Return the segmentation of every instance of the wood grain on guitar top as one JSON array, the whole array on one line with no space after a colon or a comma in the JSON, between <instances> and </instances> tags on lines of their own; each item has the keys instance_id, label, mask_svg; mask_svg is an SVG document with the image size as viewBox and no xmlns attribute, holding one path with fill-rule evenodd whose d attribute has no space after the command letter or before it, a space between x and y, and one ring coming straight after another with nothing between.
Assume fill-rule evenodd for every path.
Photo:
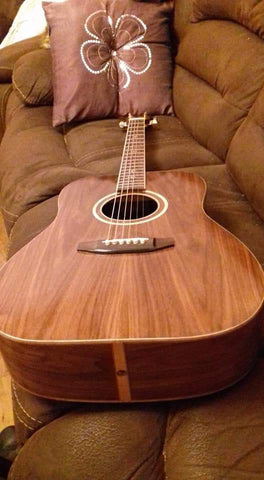
<instances>
[{"instance_id":1,"label":"wood grain on guitar top","mask_svg":"<svg viewBox=\"0 0 264 480\"><path fill-rule=\"evenodd\" d=\"M3 337L2 348L10 367L15 372L11 342L32 341L35 349L41 349L40 343L61 342L75 344L84 341L86 345L100 343L104 345L118 340L126 342L127 362L133 349L142 348L144 342L163 341L192 342L207 337L211 341L215 337L232 332L232 343L236 340L236 331L253 319L262 306L264 287L263 273L259 264L249 250L231 234L205 215L202 206L205 190L204 181L191 173L171 171L167 172L148 172L148 189L165 196L169 204L167 212L155 220L138 226L138 236L151 237L174 237L175 247L148 253L104 255L77 252L77 246L79 242L106 238L107 226L92 215L93 206L100 198L113 192L115 188L115 180L110 177L89 177L74 182L66 187L60 195L58 216L49 227L13 257L0 271L0 290L1 294L0 327ZM258 323L254 320L251 332L254 352L258 349ZM242 375L249 367L255 352L238 368ZM247 349L245 342L242 351Z\"/></svg>"}]
</instances>

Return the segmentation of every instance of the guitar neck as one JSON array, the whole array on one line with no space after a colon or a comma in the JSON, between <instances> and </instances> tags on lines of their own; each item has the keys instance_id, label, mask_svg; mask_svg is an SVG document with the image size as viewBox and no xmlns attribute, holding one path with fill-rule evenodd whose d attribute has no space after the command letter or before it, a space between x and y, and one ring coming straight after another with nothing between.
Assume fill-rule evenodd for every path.
<instances>
[{"instance_id":1,"label":"guitar neck","mask_svg":"<svg viewBox=\"0 0 264 480\"><path fill-rule=\"evenodd\" d=\"M129 117L128 121L128 125L119 173L116 190L120 192L134 190L144 190L146 186L145 144L145 116L141 117Z\"/></svg>"}]
</instances>

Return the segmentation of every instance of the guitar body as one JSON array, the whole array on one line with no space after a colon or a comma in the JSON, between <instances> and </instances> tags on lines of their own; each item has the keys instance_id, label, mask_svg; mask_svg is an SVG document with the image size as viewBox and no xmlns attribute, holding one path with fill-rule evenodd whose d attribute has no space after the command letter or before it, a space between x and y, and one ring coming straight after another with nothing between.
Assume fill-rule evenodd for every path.
<instances>
[{"instance_id":1,"label":"guitar body","mask_svg":"<svg viewBox=\"0 0 264 480\"><path fill-rule=\"evenodd\" d=\"M264 289L263 272L256 259L242 243L205 214L203 208L205 185L199 177L185 172L167 171L161 172L148 172L148 191L155 192L168 201L167 210L137 225L137 237L173 237L175 246L150 252L111 254L85 253L76 250L79 243L106 238L108 224L96 217L94 207L99 200L111 194L115 189L115 179L108 177L88 177L74 182L64 188L59 197L59 210L56 218L50 226L9 260L0 271L0 345L3 356L14 380L28 391L43 397L80 401L147 401L181 398L202 395L220 390L238 381L253 367L259 347L260 335L260 318Z\"/></svg>"}]
</instances>

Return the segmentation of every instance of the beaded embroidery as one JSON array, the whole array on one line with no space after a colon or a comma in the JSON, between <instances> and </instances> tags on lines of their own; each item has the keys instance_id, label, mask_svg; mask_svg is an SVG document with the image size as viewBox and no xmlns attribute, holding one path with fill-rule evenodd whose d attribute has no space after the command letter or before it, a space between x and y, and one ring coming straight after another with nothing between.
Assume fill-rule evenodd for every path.
<instances>
[{"instance_id":1,"label":"beaded embroidery","mask_svg":"<svg viewBox=\"0 0 264 480\"><path fill-rule=\"evenodd\" d=\"M148 70L151 64L151 51L148 45L141 42L145 35L147 30L145 23L133 14L125 14L120 16L114 26L112 19L105 10L98 10L89 16L86 20L84 27L88 35L92 38L84 42L81 46L80 52L82 61L87 70L91 73L97 75L106 72L108 80L111 86L121 89L127 88L131 81L130 74L141 75Z\"/></svg>"}]
</instances>

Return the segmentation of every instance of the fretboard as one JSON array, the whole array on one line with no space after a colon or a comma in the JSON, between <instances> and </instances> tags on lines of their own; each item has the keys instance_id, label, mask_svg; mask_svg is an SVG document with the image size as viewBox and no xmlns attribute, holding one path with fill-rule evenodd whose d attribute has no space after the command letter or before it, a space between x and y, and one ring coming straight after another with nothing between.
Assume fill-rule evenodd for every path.
<instances>
[{"instance_id":1,"label":"fretboard","mask_svg":"<svg viewBox=\"0 0 264 480\"><path fill-rule=\"evenodd\" d=\"M130 190L144 190L146 182L145 167L145 117L129 117L128 121L128 125L121 163L117 184L117 191Z\"/></svg>"}]
</instances>

